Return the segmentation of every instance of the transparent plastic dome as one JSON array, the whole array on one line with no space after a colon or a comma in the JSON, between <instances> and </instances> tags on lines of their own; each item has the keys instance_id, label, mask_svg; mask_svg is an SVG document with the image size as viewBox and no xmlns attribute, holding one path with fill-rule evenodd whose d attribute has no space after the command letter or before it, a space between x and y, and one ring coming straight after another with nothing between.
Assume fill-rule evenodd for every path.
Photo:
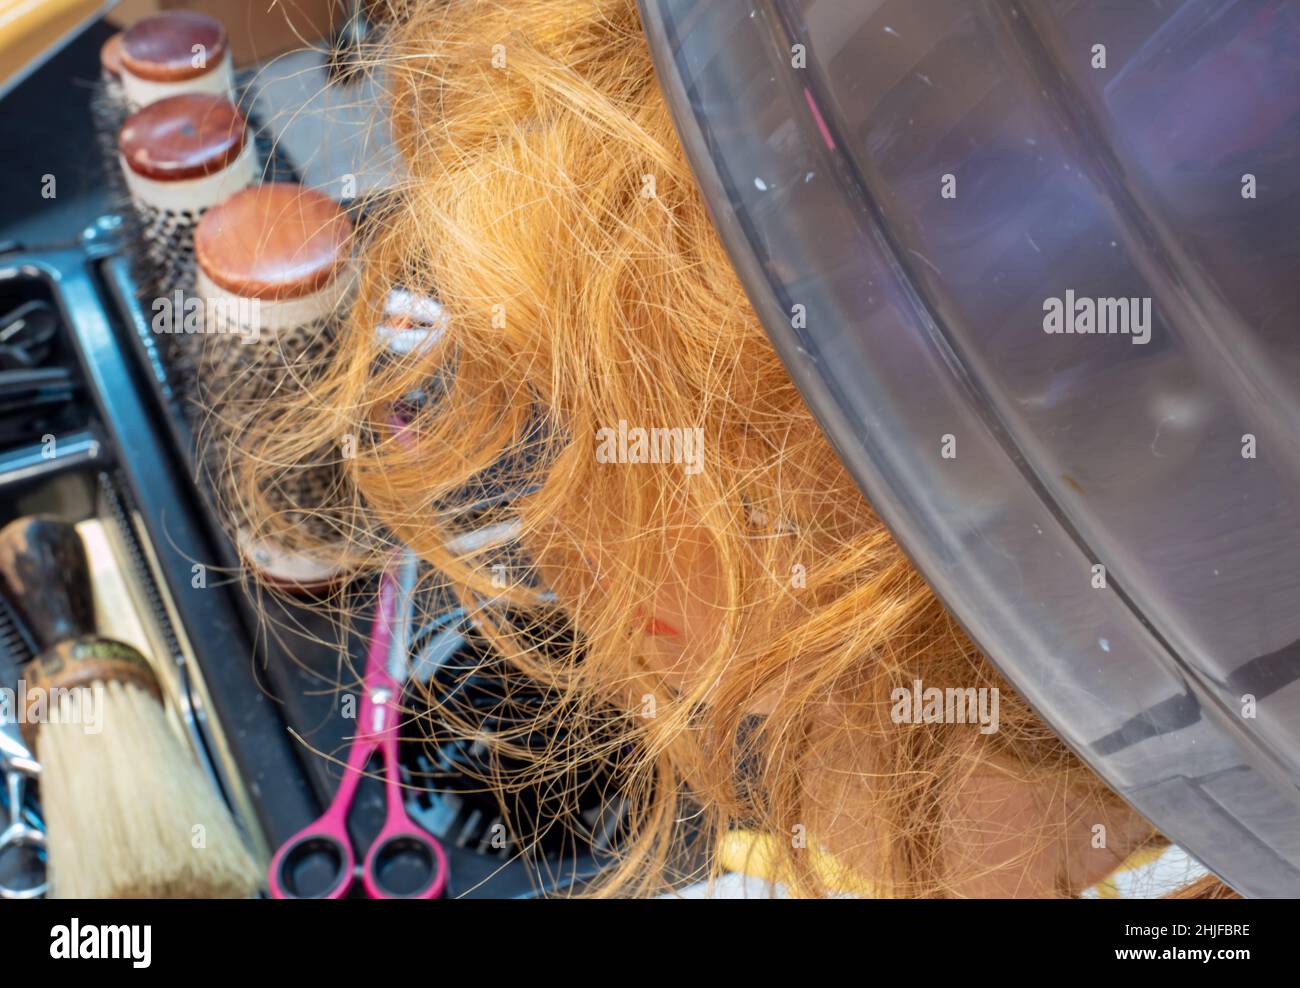
<instances>
[{"instance_id":1,"label":"transparent plastic dome","mask_svg":"<svg viewBox=\"0 0 1300 988\"><path fill-rule=\"evenodd\" d=\"M1300 45L1300 7L1291 0L1004 0L641 0L661 85L717 226L754 306L802 393L866 495L951 611L1043 717L1105 780L1169 836L1242 893L1262 897L1300 895Z\"/></svg>"}]
</instances>

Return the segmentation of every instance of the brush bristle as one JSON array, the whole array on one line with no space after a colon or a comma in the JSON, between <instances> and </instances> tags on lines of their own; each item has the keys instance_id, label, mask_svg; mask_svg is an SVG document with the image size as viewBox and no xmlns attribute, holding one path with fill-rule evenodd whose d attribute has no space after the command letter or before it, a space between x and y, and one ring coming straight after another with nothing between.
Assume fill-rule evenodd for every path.
<instances>
[{"instance_id":1,"label":"brush bristle","mask_svg":"<svg viewBox=\"0 0 1300 988\"><path fill-rule=\"evenodd\" d=\"M84 688L62 696L37 735L37 755L43 765L42 800L47 822L51 891L53 898L228 898L253 896L260 884L260 875L228 812L166 720L163 709L152 695L129 683L96 683L93 688L100 691L99 732L88 731L77 710Z\"/></svg>"}]
</instances>

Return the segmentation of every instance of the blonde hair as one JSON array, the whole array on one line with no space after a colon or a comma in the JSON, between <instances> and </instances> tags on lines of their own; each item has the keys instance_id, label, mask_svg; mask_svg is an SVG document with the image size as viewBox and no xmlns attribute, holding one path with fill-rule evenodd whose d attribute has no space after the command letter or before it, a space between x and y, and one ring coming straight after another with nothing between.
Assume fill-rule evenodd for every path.
<instances>
[{"instance_id":1,"label":"blonde hair","mask_svg":"<svg viewBox=\"0 0 1300 988\"><path fill-rule=\"evenodd\" d=\"M1078 894L1084 880L1069 851L1109 827L1112 864L1155 835L1049 731L962 633L856 490L771 348L711 225L659 92L633 0L555 0L533 3L404 4L383 49L395 137L410 177L367 236L359 300L335 356L312 388L249 445L237 484L263 535L290 534L283 512L271 510L266 494L326 437L370 436L344 464L365 516L433 564L506 660L537 683L568 729L564 744L526 751L505 734L494 742L529 759L526 775L556 790L590 766L616 771L627 808L616 861L596 890L603 894L652 894L672 882L716 870L721 835L741 825L771 836L776 871L796 894L831 894L837 885L805 850L821 847L881 895ZM898 725L891 716L893 690L919 680L928 686L1000 690L1000 730L984 736L967 724ZM702 430L705 453L697 473L678 463L600 463L596 435L624 422L630 427ZM446 328L400 358L375 337L388 291L398 286L437 297L446 311ZM647 632L653 602L671 598L702 628L675 652ZM539 632L562 620L577 630L572 645L539 648ZM393 405L413 405L401 436L388 427ZM426 698L437 724L454 717L433 694ZM476 546L455 539L469 530L497 532Z\"/></svg>"}]
</instances>

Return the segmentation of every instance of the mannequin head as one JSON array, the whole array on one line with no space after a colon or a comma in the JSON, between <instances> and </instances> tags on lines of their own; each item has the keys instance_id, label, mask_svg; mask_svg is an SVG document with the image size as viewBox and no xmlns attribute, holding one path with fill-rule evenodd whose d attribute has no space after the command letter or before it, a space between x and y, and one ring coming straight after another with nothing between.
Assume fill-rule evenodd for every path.
<instances>
[{"instance_id":1,"label":"mannequin head","mask_svg":"<svg viewBox=\"0 0 1300 988\"><path fill-rule=\"evenodd\" d=\"M240 488L269 536L286 523L266 506L280 470L318 448L321 437L363 437L345 461L363 516L412 547L444 575L507 657L551 689L585 744L541 759L535 770L561 780L579 761L616 762L629 781L630 821L622 859L603 890L624 895L658 889L679 855L683 817L703 830L706 848L737 824L773 834L778 870L799 893L835 891L806 850L820 846L879 895L1075 895L1156 835L1065 748L971 644L871 511L806 408L748 304L698 193L661 97L632 0L555 0L542 4L407 4L384 55L394 88L393 125L410 180L364 241L361 291L343 345L311 393L255 439L241 465ZM388 290L400 286L438 298L446 327L401 357L387 352L375 333ZM997 723L900 723L898 689L997 690ZM580 646L542 655L518 628L560 618L577 629ZM410 424L397 436L389 423L395 403L407 409ZM471 546L455 536L484 528L498 533Z\"/></svg>"}]
</instances>

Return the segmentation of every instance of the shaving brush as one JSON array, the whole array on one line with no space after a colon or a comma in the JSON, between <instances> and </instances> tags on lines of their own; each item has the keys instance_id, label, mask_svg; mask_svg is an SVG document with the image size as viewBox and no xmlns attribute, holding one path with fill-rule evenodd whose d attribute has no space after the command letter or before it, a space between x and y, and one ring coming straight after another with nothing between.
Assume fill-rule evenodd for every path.
<instances>
[{"instance_id":1,"label":"shaving brush","mask_svg":"<svg viewBox=\"0 0 1300 988\"><path fill-rule=\"evenodd\" d=\"M38 655L24 668L30 706L44 696L47 716L24 726L25 739L42 765L42 803L46 818L52 898L195 898L251 896L259 886L260 875L228 811L208 783L192 755L166 720L161 687L148 661L131 646L96 635L92 590L84 546L72 525L51 517L26 517L0 529L0 579L38 644Z\"/></svg>"}]
</instances>

